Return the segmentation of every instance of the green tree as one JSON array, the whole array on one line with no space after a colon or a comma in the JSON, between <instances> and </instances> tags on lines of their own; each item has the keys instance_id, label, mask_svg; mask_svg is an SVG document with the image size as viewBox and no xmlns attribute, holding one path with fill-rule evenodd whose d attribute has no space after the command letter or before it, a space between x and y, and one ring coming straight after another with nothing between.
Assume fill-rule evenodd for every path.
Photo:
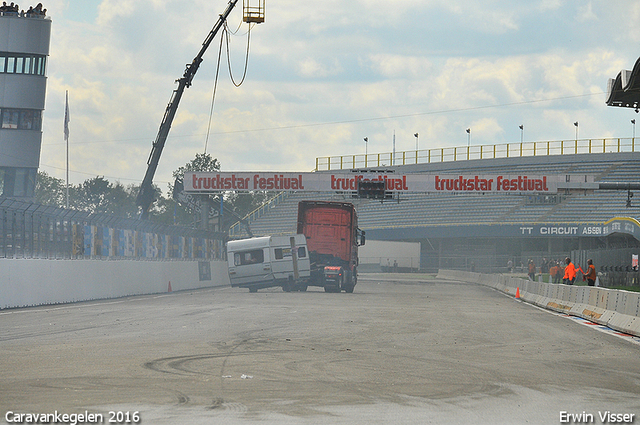
<instances>
[{"instance_id":1,"label":"green tree","mask_svg":"<svg viewBox=\"0 0 640 425\"><path fill-rule=\"evenodd\" d=\"M66 185L64 180L50 176L45 171L38 171L37 175L34 195L35 201L37 204L61 207L65 206L66 189Z\"/></svg>"},{"instance_id":2,"label":"green tree","mask_svg":"<svg viewBox=\"0 0 640 425\"><path fill-rule=\"evenodd\" d=\"M197 153L194 159L179 168L173 172L173 178L183 180L185 172L193 171L204 172L215 172L220 171L220 164L216 158L212 158L210 154L206 153L201 154ZM170 184L169 188L171 194L173 191L173 184Z\"/></svg>"},{"instance_id":3,"label":"green tree","mask_svg":"<svg viewBox=\"0 0 640 425\"><path fill-rule=\"evenodd\" d=\"M269 193L260 191L253 191L251 192L228 192L225 197L225 202L229 208L232 208L235 213L240 217L244 217L259 207L267 201Z\"/></svg>"},{"instance_id":4,"label":"green tree","mask_svg":"<svg viewBox=\"0 0 640 425\"><path fill-rule=\"evenodd\" d=\"M125 186L119 182L112 183L102 176L97 176L86 180L81 184L69 186L69 207L75 209L98 213L112 214L119 217L136 218L138 214L138 208L136 204L136 197L139 190L139 185L131 185ZM35 192L35 202L44 205L49 205L64 208L66 204L66 185L63 180L50 176L45 171L38 171ZM152 211L152 215L163 215L166 201L158 187L154 186L157 202ZM173 224L170 220L166 224Z\"/></svg>"},{"instance_id":5,"label":"green tree","mask_svg":"<svg viewBox=\"0 0 640 425\"><path fill-rule=\"evenodd\" d=\"M170 198L158 199L156 205L160 210L156 217L161 222L167 224L175 224L189 226L195 226L196 222L200 220L200 215L193 211L186 205L181 204L173 198L174 186L172 182L169 186ZM220 170L220 163L208 153L197 153L194 159L174 171L173 174L174 179L183 181L185 172L193 171L204 172L216 172Z\"/></svg>"},{"instance_id":6,"label":"green tree","mask_svg":"<svg viewBox=\"0 0 640 425\"><path fill-rule=\"evenodd\" d=\"M224 212L223 213L224 221L223 226L227 227L238 221L238 217L243 217L261 205L266 200L267 196L265 192L251 192L247 193L231 192L226 192L218 195L209 195L208 200L214 209L219 210L221 204L220 197L223 197ZM192 225L201 219L199 215L184 205L176 205L176 200L172 199L164 201L165 215L163 218L164 222L169 222L169 218L176 224ZM183 180L185 172L191 171L206 172L216 172L220 171L220 164L217 159L212 158L210 154L202 153L204 154L196 154L195 158L183 166L173 172L173 177L177 179ZM170 192L173 193L173 185L170 185ZM205 195L198 195L202 199Z\"/></svg>"},{"instance_id":7,"label":"green tree","mask_svg":"<svg viewBox=\"0 0 640 425\"><path fill-rule=\"evenodd\" d=\"M168 225L179 225L195 227L195 220L194 213L180 204L170 196L166 198L164 197L157 198L157 201L154 205L153 221L156 222Z\"/></svg>"},{"instance_id":8,"label":"green tree","mask_svg":"<svg viewBox=\"0 0 640 425\"><path fill-rule=\"evenodd\" d=\"M71 206L77 209L88 211L92 213L99 213L112 214L119 217L134 218L137 214L137 208L135 195L137 191L134 185L126 187L119 182L113 183L110 182L102 176L97 176L93 178L85 180L83 183L73 187L73 196L70 196L71 200Z\"/></svg>"},{"instance_id":9,"label":"green tree","mask_svg":"<svg viewBox=\"0 0 640 425\"><path fill-rule=\"evenodd\" d=\"M79 196L74 200L74 205L80 209L94 213L102 213L107 208L106 201L108 198L108 191L110 191L111 183L103 177L97 176L93 178L85 180L82 184L78 186L78 192Z\"/></svg>"}]
</instances>

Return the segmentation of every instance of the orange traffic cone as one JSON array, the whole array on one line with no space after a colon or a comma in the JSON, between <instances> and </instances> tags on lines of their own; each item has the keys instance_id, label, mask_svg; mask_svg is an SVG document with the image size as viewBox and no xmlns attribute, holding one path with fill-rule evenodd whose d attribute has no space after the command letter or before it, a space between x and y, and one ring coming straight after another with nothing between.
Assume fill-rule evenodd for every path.
<instances>
[{"instance_id":1,"label":"orange traffic cone","mask_svg":"<svg viewBox=\"0 0 640 425\"><path fill-rule=\"evenodd\" d=\"M516 299L520 299L520 293L519 288L518 286L516 292L515 297Z\"/></svg>"},{"instance_id":2,"label":"orange traffic cone","mask_svg":"<svg viewBox=\"0 0 640 425\"><path fill-rule=\"evenodd\" d=\"M168 291L166 292L170 292L168 293L172 292L171 282L169 280L168 287Z\"/></svg>"}]
</instances>

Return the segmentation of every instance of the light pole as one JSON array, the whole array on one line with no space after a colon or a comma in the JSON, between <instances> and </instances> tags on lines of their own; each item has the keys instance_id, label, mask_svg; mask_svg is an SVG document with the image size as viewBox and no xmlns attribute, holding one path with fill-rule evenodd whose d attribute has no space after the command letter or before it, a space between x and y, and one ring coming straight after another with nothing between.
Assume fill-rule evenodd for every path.
<instances>
[{"instance_id":1,"label":"light pole","mask_svg":"<svg viewBox=\"0 0 640 425\"><path fill-rule=\"evenodd\" d=\"M633 130L633 141L635 140L636 128L636 121L635 119L631 119L632 126Z\"/></svg>"},{"instance_id":2,"label":"light pole","mask_svg":"<svg viewBox=\"0 0 640 425\"><path fill-rule=\"evenodd\" d=\"M471 131L470 128L467 128L466 131L468 135L468 148L470 145L470 135Z\"/></svg>"},{"instance_id":3,"label":"light pole","mask_svg":"<svg viewBox=\"0 0 640 425\"><path fill-rule=\"evenodd\" d=\"M419 148L418 139L419 134L417 133L415 133L414 136L416 139L416 150L417 152Z\"/></svg>"},{"instance_id":4,"label":"light pole","mask_svg":"<svg viewBox=\"0 0 640 425\"><path fill-rule=\"evenodd\" d=\"M578 132L579 124L577 120L575 123L574 121L574 125L576 128L576 137L575 135L576 144L577 146L578 136Z\"/></svg>"},{"instance_id":5,"label":"light pole","mask_svg":"<svg viewBox=\"0 0 640 425\"><path fill-rule=\"evenodd\" d=\"M523 139L524 125L519 125L519 129L521 130L521 143L523 143Z\"/></svg>"},{"instance_id":6,"label":"light pole","mask_svg":"<svg viewBox=\"0 0 640 425\"><path fill-rule=\"evenodd\" d=\"M396 144L395 129L393 132L393 143L392 160L392 165L395 165L396 153Z\"/></svg>"},{"instance_id":7,"label":"light pole","mask_svg":"<svg viewBox=\"0 0 640 425\"><path fill-rule=\"evenodd\" d=\"M366 157L368 153L368 137L366 137L364 138L365 146L365 160L366 162Z\"/></svg>"}]
</instances>

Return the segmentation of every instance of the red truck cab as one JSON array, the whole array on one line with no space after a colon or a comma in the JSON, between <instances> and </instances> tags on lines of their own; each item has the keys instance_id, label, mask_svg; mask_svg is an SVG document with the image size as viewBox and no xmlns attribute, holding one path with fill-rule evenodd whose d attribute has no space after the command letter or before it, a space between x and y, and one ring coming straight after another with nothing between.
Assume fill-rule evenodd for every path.
<instances>
[{"instance_id":1,"label":"red truck cab","mask_svg":"<svg viewBox=\"0 0 640 425\"><path fill-rule=\"evenodd\" d=\"M365 243L364 233L357 227L357 214L353 204L341 202L311 201L301 201L298 206L298 212L297 233L306 235L311 264L311 271L310 286L323 286L326 292L352 292L357 282L358 246Z\"/></svg>"}]
</instances>

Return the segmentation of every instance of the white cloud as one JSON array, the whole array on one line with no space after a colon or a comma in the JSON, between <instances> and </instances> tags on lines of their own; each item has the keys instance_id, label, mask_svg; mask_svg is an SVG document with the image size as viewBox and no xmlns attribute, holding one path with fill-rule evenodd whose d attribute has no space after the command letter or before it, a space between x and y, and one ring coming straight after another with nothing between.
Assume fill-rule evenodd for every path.
<instances>
[{"instance_id":1,"label":"white cloud","mask_svg":"<svg viewBox=\"0 0 640 425\"><path fill-rule=\"evenodd\" d=\"M578 16L577 18L579 22L585 22L597 20L597 17L593 10L591 1L586 4L587 5L583 5L578 8Z\"/></svg>"},{"instance_id":2,"label":"white cloud","mask_svg":"<svg viewBox=\"0 0 640 425\"><path fill-rule=\"evenodd\" d=\"M421 79L431 67L431 63L428 58L420 57L412 57L390 54L374 54L369 57L374 71L386 78L398 79Z\"/></svg>"},{"instance_id":3,"label":"white cloud","mask_svg":"<svg viewBox=\"0 0 640 425\"><path fill-rule=\"evenodd\" d=\"M519 125L524 123L527 140L552 140L572 137L572 122L581 120L581 136L628 135L627 109L607 110L601 90L606 89L606 80L636 63L640 4L591 2L579 7L560 0L499 2L482 2L405 0L394 2L378 0L307 2L283 0L267 4L266 22L252 29L248 79L239 90L230 84L223 61L207 151L220 160L225 170L311 170L317 157L364 153L364 136L369 137L369 152L389 152L394 129L398 150L415 148L414 132L420 133L420 148L466 145L465 129L471 127L473 144L520 141ZM186 64L191 61L228 1L103 0L95 9L96 22L67 19L80 0L53 0L47 4L53 21L42 156L46 171L63 177L62 122L65 90L70 90L72 166L75 183L95 174L117 177L126 182L141 181L146 168L146 161L166 107ZM156 181L170 181L172 172L204 149L219 42L217 37L207 52L192 87L185 92L158 169ZM245 25L230 42L234 74L240 74L246 49ZM242 17L239 9L230 16L229 27L235 31Z\"/></svg>"},{"instance_id":4,"label":"white cloud","mask_svg":"<svg viewBox=\"0 0 640 425\"><path fill-rule=\"evenodd\" d=\"M118 18L129 17L134 14L136 8L136 0L103 0L98 7L99 14L97 23L100 25L109 25L109 23ZM139 4L143 2L137 2Z\"/></svg>"},{"instance_id":5,"label":"white cloud","mask_svg":"<svg viewBox=\"0 0 640 425\"><path fill-rule=\"evenodd\" d=\"M562 6L563 2L562 0L544 0L540 1L538 6L539 10L543 11L556 10L560 8Z\"/></svg>"},{"instance_id":6,"label":"white cloud","mask_svg":"<svg viewBox=\"0 0 640 425\"><path fill-rule=\"evenodd\" d=\"M298 70L301 75L306 78L323 78L341 73L343 69L339 62L335 59L330 61L327 63L322 63L312 58L305 58L298 63Z\"/></svg>"},{"instance_id":7,"label":"white cloud","mask_svg":"<svg viewBox=\"0 0 640 425\"><path fill-rule=\"evenodd\" d=\"M490 117L477 120L471 123L469 128L473 136L478 135L485 139L496 139L501 138L504 133L504 131L495 118L488 118Z\"/></svg>"}]
</instances>

